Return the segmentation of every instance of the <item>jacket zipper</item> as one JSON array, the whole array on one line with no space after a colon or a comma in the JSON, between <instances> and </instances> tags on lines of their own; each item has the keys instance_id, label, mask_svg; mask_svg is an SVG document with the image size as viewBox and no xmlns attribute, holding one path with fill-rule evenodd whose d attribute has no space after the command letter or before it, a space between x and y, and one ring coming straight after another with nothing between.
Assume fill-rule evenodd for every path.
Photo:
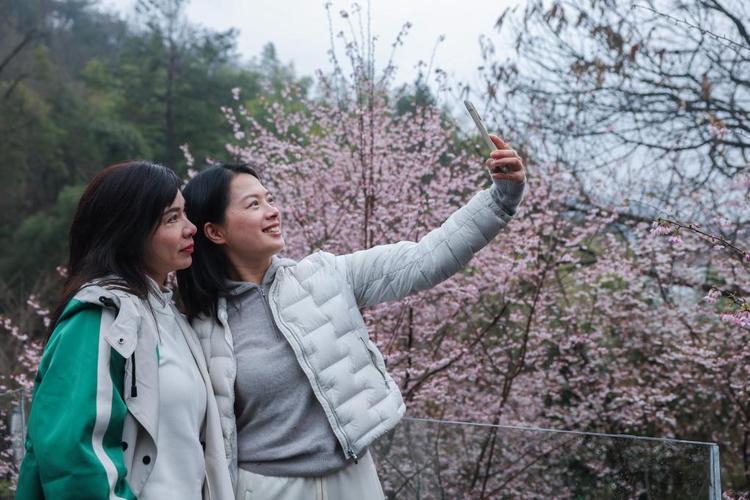
<instances>
[{"instance_id":1,"label":"jacket zipper","mask_svg":"<svg viewBox=\"0 0 750 500\"><path fill-rule=\"evenodd\" d=\"M389 388L387 380L385 374L378 365L374 354L369 348L366 341L361 337L359 338L369 355L372 364L381 375L383 379L386 388Z\"/></svg>"},{"instance_id":2,"label":"jacket zipper","mask_svg":"<svg viewBox=\"0 0 750 500\"><path fill-rule=\"evenodd\" d=\"M264 298L271 312L271 315L280 331L282 325L286 328L287 338L291 337L294 341L297 347L296 352L298 351L300 356L306 364L309 371L314 374L315 373L304 352L301 341L297 337L292 330L285 325L281 320L279 314L274 314L274 310L266 296L261 289L261 293ZM352 458L356 464L359 460L352 448L348 438L330 401L327 397L317 381L316 375L314 382L318 386L318 390L325 402L334 418L335 422L340 434L344 439L346 445L345 452L348 458ZM275 279L271 287L272 291L277 282Z\"/></svg>"}]
</instances>

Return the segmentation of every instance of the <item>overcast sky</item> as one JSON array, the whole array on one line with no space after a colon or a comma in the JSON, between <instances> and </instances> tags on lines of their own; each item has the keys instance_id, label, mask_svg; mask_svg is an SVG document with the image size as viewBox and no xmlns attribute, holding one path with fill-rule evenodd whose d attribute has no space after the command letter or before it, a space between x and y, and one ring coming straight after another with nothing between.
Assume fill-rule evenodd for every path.
<instances>
[{"instance_id":1,"label":"overcast sky","mask_svg":"<svg viewBox=\"0 0 750 500\"><path fill-rule=\"evenodd\" d=\"M396 62L399 69L397 76L399 82L412 81L416 74L415 66L419 60L428 61L438 37L445 34L445 39L439 46L434 63L454 78L475 85L477 81L476 70L481 63L479 39L481 34L492 35L495 22L506 6L519 2L515 0L371 0L372 30L379 38L376 47L376 60L380 68L390 54L390 45L403 24L408 21L413 24L405 44L397 51ZM330 69L326 53L330 46L329 28L323 0L191 0L186 11L189 20L220 31L232 27L239 29L238 49L244 60L259 55L262 47L268 42L274 42L281 62L292 62L299 75L312 75L316 69ZM338 11L351 8L352 1L333 0L331 11L338 30L347 26L340 21ZM104 5L113 7L125 15L132 11L135 0L103 0ZM359 2L366 12L367 2L363 0Z\"/></svg>"}]
</instances>

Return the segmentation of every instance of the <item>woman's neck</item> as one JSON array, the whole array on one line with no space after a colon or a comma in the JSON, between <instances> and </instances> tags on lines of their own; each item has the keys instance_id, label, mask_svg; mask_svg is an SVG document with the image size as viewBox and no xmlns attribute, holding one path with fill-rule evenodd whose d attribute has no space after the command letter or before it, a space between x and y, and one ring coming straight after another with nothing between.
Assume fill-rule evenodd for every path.
<instances>
[{"instance_id":1,"label":"woman's neck","mask_svg":"<svg viewBox=\"0 0 750 500\"><path fill-rule=\"evenodd\" d=\"M253 283L257 285L261 284L263 277L271 264L271 257L266 260L251 262L233 262L235 277L241 281Z\"/></svg>"},{"instance_id":2,"label":"woman's neck","mask_svg":"<svg viewBox=\"0 0 750 500\"><path fill-rule=\"evenodd\" d=\"M162 290L166 288L165 284L166 284L167 275L154 272L147 272L146 275L153 280L159 289Z\"/></svg>"}]
</instances>

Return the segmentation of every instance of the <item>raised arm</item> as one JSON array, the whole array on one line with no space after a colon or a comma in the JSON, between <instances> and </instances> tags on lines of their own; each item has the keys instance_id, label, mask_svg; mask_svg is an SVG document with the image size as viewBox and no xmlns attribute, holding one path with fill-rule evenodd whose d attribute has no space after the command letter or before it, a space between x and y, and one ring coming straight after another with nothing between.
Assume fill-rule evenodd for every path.
<instances>
[{"instance_id":1,"label":"raised arm","mask_svg":"<svg viewBox=\"0 0 750 500\"><path fill-rule=\"evenodd\" d=\"M342 266L353 289L358 305L362 307L401 298L415 292L432 287L446 279L466 265L473 255L491 241L507 223L514 214L523 196L525 185L525 170L519 155L497 136L490 136L499 149L492 152L486 163L493 180L492 188L477 193L466 205L455 212L438 228L431 231L417 242L403 241L395 244L385 245L337 257L337 265Z\"/></svg>"}]
</instances>

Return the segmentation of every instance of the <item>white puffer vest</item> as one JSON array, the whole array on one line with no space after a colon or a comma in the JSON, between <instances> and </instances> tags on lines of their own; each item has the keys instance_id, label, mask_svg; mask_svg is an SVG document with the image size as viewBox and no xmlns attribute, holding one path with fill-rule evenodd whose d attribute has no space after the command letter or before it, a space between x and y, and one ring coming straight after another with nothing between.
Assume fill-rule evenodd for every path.
<instances>
[{"instance_id":1,"label":"white puffer vest","mask_svg":"<svg viewBox=\"0 0 750 500\"><path fill-rule=\"evenodd\" d=\"M322 252L315 253L298 262L286 261L279 266L268 299L275 322L291 346L347 457L356 460L358 454L377 438L395 427L406 411L398 386L387 372L380 350L370 341L360 308L404 297L412 293L429 288L446 279L460 269L505 226L511 217L497 205L489 190L478 192L466 205L455 212L438 228L428 233L417 243L405 241L338 256ZM201 317L192 322L209 364L209 372L221 414L222 428L231 475L236 485L237 469L237 435L234 411L234 388L236 372L232 335L228 327L226 299L218 301L218 319Z\"/></svg>"}]
</instances>

